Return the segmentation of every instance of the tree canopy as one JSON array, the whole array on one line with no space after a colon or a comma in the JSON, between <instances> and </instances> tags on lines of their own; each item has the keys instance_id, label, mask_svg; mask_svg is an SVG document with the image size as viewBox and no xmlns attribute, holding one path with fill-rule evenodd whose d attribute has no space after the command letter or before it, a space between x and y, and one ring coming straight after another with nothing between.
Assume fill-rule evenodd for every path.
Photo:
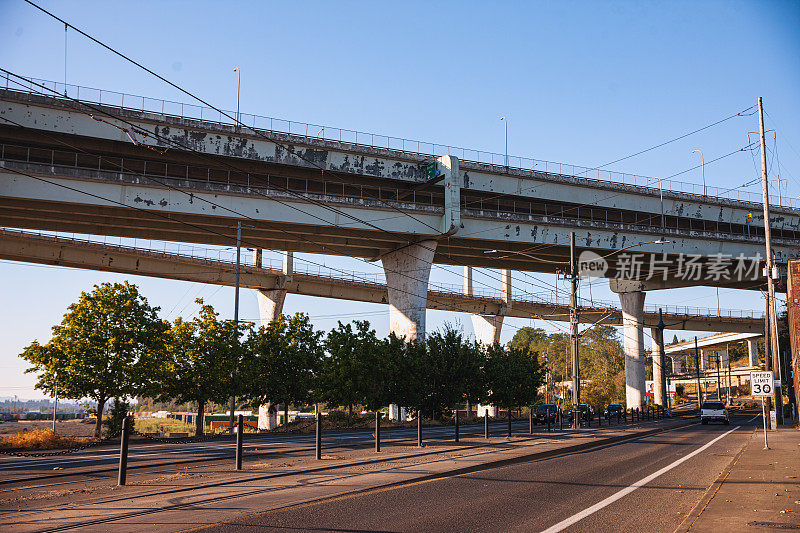
<instances>
[{"instance_id":1,"label":"tree canopy","mask_svg":"<svg viewBox=\"0 0 800 533\"><path fill-rule=\"evenodd\" d=\"M95 285L93 291L80 293L79 301L70 305L60 324L53 327L51 340L44 346L35 341L20 355L34 366L25 371L39 373L36 387L51 394L57 385L61 397L73 399L90 398L97 402L98 418L94 436L100 437L103 407L110 398L131 396L141 392L160 365L165 351L166 333L170 325L156 316L159 308L150 306L133 284L121 283Z\"/></svg>"}]
</instances>

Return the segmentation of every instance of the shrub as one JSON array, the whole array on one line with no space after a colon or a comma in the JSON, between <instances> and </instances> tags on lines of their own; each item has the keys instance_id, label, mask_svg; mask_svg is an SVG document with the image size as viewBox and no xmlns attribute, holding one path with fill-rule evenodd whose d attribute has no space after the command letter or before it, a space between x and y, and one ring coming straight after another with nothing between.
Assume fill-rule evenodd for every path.
<instances>
[{"instance_id":1,"label":"shrub","mask_svg":"<svg viewBox=\"0 0 800 533\"><path fill-rule=\"evenodd\" d=\"M93 439L89 437L84 437L66 436L55 433L50 429L27 429L18 433L2 437L0 444L0 448L10 448L28 450L38 450L55 449L75 447L89 442Z\"/></svg>"}]
</instances>

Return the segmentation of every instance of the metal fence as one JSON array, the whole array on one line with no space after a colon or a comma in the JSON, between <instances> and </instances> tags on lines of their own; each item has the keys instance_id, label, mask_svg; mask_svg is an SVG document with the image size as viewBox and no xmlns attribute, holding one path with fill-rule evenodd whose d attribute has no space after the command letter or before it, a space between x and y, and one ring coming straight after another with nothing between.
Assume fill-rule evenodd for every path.
<instances>
[{"instance_id":1,"label":"metal fence","mask_svg":"<svg viewBox=\"0 0 800 533\"><path fill-rule=\"evenodd\" d=\"M657 178L524 157L366 132L260 115L238 112L239 125L264 133L279 133L296 137L301 140L326 140L355 146L378 148L400 153L428 157L451 155L459 157L462 161L484 165L498 171L509 169L530 173L544 173L573 177L587 183L612 183L645 188L652 192L665 191L754 203L761 203L761 194L734 188L725 188ZM235 126L238 113L199 105L154 98L34 78L11 79L7 73L4 80L6 89L61 99L67 97L85 102L121 109L151 113L163 117L197 120L220 125ZM797 208L800 203L796 198L783 198L782 206Z\"/></svg>"}]
</instances>

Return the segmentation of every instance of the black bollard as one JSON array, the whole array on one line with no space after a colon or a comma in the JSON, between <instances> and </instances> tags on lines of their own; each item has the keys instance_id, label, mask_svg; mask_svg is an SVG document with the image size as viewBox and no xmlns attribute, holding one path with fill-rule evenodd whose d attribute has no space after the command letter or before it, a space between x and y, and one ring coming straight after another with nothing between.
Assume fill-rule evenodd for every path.
<instances>
[{"instance_id":1,"label":"black bollard","mask_svg":"<svg viewBox=\"0 0 800 533\"><path fill-rule=\"evenodd\" d=\"M417 415L417 444L420 448L422 445L422 421L421 416L422 412L419 408Z\"/></svg>"},{"instance_id":2,"label":"black bollard","mask_svg":"<svg viewBox=\"0 0 800 533\"><path fill-rule=\"evenodd\" d=\"M529 434L532 434L533 432L533 411L531 407L529 407Z\"/></svg>"},{"instance_id":3,"label":"black bollard","mask_svg":"<svg viewBox=\"0 0 800 533\"><path fill-rule=\"evenodd\" d=\"M317 460L321 460L321 414L318 406L316 410L315 430L316 428L315 443L315 457Z\"/></svg>"},{"instance_id":4,"label":"black bollard","mask_svg":"<svg viewBox=\"0 0 800 533\"><path fill-rule=\"evenodd\" d=\"M127 468L128 442L129 438L129 421L128 417L125 417L122 422L122 426L120 438L120 455L118 477L118 485L123 486L126 484Z\"/></svg>"},{"instance_id":5,"label":"black bollard","mask_svg":"<svg viewBox=\"0 0 800 533\"><path fill-rule=\"evenodd\" d=\"M375 413L375 452L380 452L380 426L381 414L378 410Z\"/></svg>"},{"instance_id":6,"label":"black bollard","mask_svg":"<svg viewBox=\"0 0 800 533\"><path fill-rule=\"evenodd\" d=\"M243 425L243 415L239 414L237 417L236 436L235 466L235 470L242 470L242 461L243 439L243 432L244 434Z\"/></svg>"},{"instance_id":7,"label":"black bollard","mask_svg":"<svg viewBox=\"0 0 800 533\"><path fill-rule=\"evenodd\" d=\"M508 427L507 436L510 437L512 436L512 421L511 408L507 409L507 415Z\"/></svg>"},{"instance_id":8,"label":"black bollard","mask_svg":"<svg viewBox=\"0 0 800 533\"><path fill-rule=\"evenodd\" d=\"M549 415L549 410L546 414L547 426L547 431L550 432L551 430L551 423Z\"/></svg>"},{"instance_id":9,"label":"black bollard","mask_svg":"<svg viewBox=\"0 0 800 533\"><path fill-rule=\"evenodd\" d=\"M489 437L489 431L488 412L488 408L484 413L484 437L488 439Z\"/></svg>"},{"instance_id":10,"label":"black bollard","mask_svg":"<svg viewBox=\"0 0 800 533\"><path fill-rule=\"evenodd\" d=\"M558 416L559 420L560 430L563 431L563 413L559 412Z\"/></svg>"},{"instance_id":11,"label":"black bollard","mask_svg":"<svg viewBox=\"0 0 800 533\"><path fill-rule=\"evenodd\" d=\"M598 427L602 427L602 412L598 412Z\"/></svg>"},{"instance_id":12,"label":"black bollard","mask_svg":"<svg viewBox=\"0 0 800 533\"><path fill-rule=\"evenodd\" d=\"M460 440L460 436L459 432L460 428L459 423L459 412L457 408L455 411L455 429L454 440L457 444Z\"/></svg>"}]
</instances>

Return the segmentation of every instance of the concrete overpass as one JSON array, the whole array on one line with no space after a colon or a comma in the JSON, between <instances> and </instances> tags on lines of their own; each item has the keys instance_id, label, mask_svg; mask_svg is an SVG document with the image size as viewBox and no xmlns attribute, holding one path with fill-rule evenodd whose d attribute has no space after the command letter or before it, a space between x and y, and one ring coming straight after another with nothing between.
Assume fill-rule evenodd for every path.
<instances>
[{"instance_id":1,"label":"concrete overpass","mask_svg":"<svg viewBox=\"0 0 800 533\"><path fill-rule=\"evenodd\" d=\"M544 162L483 160L480 153L433 145L427 154L387 138L386 147L364 142L364 134L332 136L329 129L297 131L290 121L284 131L260 117L243 115L243 127L218 118L169 110L167 101L121 95L114 104L86 92L73 98L75 87L64 87L65 98L31 82L25 91L12 79L0 93L0 226L212 244L233 244L236 221L244 222L243 241L252 248L322 253L381 260L386 276L391 330L408 338L424 334L430 268L433 263L543 272L564 271L567 265L569 233L575 231L579 252L592 251L610 262L603 275L610 278L622 301L629 405L640 405L644 399L644 291L690 285L760 288L764 284L757 261L746 277L688 277L684 254L696 254L699 265L709 271L716 256L757 258L764 246L761 206L738 192L709 196L665 188L661 181L614 175L601 180L594 170ZM800 216L795 209L775 206L770 222L776 259L781 265L800 248ZM264 293L265 311L278 309L286 290L279 288ZM494 333L503 318L491 312L474 319ZM643 253L638 269L630 270L630 255Z\"/></svg>"},{"instance_id":2,"label":"concrete overpass","mask_svg":"<svg viewBox=\"0 0 800 533\"><path fill-rule=\"evenodd\" d=\"M27 231L0 229L0 259L24 262L230 286L235 285L235 262L178 252L106 243L66 236L46 235ZM388 304L388 288L381 275L292 265L265 264L259 253L246 252L247 256L240 269L240 286L264 293L283 289L286 293L373 303ZM467 287L432 283L428 291L427 309L461 312L479 316L504 316L520 318L540 318L556 322L569 320L569 305L567 301L526 294L509 295L501 291L471 290ZM670 330L721 331L760 335L764 321L761 312L665 305L663 317ZM584 305L579 308L579 320L583 323L618 326L622 324L622 311L608 302L598 302L594 305ZM658 321L658 305L652 304L645 311L645 324L655 325ZM492 342L497 338L487 336L476 328L476 335L479 341ZM269 322L272 314L264 313L263 322ZM261 267L252 264L260 260ZM671 355L672 346L666 352Z\"/></svg>"}]
</instances>

